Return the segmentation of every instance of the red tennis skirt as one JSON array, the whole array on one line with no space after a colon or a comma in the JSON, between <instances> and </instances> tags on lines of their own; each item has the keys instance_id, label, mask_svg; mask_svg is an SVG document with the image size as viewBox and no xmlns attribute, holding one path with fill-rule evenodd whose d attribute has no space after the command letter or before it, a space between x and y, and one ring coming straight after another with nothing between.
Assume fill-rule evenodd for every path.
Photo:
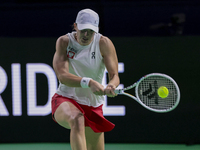
<instances>
[{"instance_id":1,"label":"red tennis skirt","mask_svg":"<svg viewBox=\"0 0 200 150\"><path fill-rule=\"evenodd\" d=\"M104 118L102 108L103 104L98 107L94 107L85 105L78 104L75 100L65 97L61 96L62 95L55 94L52 98L51 104L52 108L52 117L55 122L57 121L54 118L54 114L56 110L59 106L62 103L68 101L66 102L71 102L73 104L84 114L85 122L85 126L89 126L93 131L97 133L100 132L107 132L112 130L115 126L115 125L106 119Z\"/></svg>"}]
</instances>

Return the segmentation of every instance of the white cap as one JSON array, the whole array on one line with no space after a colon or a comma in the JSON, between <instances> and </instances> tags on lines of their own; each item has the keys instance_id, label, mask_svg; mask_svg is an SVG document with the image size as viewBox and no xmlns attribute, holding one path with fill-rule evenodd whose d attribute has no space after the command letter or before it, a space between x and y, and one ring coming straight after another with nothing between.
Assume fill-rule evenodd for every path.
<instances>
[{"instance_id":1,"label":"white cap","mask_svg":"<svg viewBox=\"0 0 200 150\"><path fill-rule=\"evenodd\" d=\"M90 29L96 32L97 34L99 30L98 25L99 27L99 17L97 13L90 9L84 9L80 11L79 12L76 19L77 26L79 30L88 29Z\"/></svg>"}]
</instances>

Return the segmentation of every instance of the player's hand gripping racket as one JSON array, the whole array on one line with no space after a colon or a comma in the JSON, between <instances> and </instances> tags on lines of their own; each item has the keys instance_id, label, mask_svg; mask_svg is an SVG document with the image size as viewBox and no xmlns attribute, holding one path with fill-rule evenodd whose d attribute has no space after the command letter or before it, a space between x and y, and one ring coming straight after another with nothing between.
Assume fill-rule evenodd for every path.
<instances>
[{"instance_id":1,"label":"player's hand gripping racket","mask_svg":"<svg viewBox=\"0 0 200 150\"><path fill-rule=\"evenodd\" d=\"M153 73L145 76L135 83L123 89L116 89L115 92L116 94L120 94L128 96L135 100L143 106L148 109L152 111L162 113L171 111L176 108L179 103L180 99L180 91L178 86L176 82L169 76L164 74L158 73ZM168 94L163 98L160 94L158 90L161 87L165 87L166 91L167 90L164 94ZM135 96L132 95L125 92L124 91L134 88L135 86Z\"/></svg>"}]
</instances>

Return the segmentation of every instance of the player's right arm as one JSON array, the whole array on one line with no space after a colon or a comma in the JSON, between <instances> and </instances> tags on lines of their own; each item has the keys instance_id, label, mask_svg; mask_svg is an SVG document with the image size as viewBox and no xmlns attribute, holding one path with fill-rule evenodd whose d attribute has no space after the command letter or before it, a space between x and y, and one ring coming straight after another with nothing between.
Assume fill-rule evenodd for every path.
<instances>
[{"instance_id":1,"label":"player's right arm","mask_svg":"<svg viewBox=\"0 0 200 150\"><path fill-rule=\"evenodd\" d=\"M53 58L53 67L55 72L57 76L57 77L61 83L71 87L80 87L80 82L82 78L77 76L70 73L69 72L69 61L67 57L66 52L69 41L69 39L67 35L65 35L60 37L59 37L56 42L56 51Z\"/></svg>"}]
</instances>

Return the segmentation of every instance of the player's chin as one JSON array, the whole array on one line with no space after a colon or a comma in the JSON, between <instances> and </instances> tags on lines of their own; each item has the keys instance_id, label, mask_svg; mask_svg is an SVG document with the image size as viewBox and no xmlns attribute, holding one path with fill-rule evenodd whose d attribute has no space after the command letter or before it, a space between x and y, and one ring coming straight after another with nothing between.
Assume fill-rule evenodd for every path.
<instances>
[{"instance_id":1,"label":"player's chin","mask_svg":"<svg viewBox=\"0 0 200 150\"><path fill-rule=\"evenodd\" d=\"M90 44L89 40L83 40L82 38L81 43L81 45L85 46Z\"/></svg>"}]
</instances>

